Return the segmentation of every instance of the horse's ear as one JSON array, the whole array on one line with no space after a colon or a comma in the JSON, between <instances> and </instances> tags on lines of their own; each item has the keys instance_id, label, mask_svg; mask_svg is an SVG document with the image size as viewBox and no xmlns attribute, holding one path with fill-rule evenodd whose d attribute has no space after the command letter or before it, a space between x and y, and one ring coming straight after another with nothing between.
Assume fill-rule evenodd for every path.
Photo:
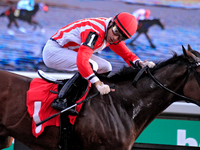
<instances>
[{"instance_id":1,"label":"horse's ear","mask_svg":"<svg viewBox=\"0 0 200 150\"><path fill-rule=\"evenodd\" d=\"M189 51L193 51L193 50L190 45L189 43L188 45L188 49Z\"/></svg>"},{"instance_id":2,"label":"horse's ear","mask_svg":"<svg viewBox=\"0 0 200 150\"><path fill-rule=\"evenodd\" d=\"M185 57L189 57L188 56L186 52L186 50L182 44L182 49Z\"/></svg>"},{"instance_id":3,"label":"horse's ear","mask_svg":"<svg viewBox=\"0 0 200 150\"><path fill-rule=\"evenodd\" d=\"M200 60L200 58L195 56L192 52L194 51L188 43L188 50L185 49L183 45L182 46L183 52L185 57L190 58L191 58L196 61L197 62L199 62ZM192 61L191 59L189 60Z\"/></svg>"}]
</instances>

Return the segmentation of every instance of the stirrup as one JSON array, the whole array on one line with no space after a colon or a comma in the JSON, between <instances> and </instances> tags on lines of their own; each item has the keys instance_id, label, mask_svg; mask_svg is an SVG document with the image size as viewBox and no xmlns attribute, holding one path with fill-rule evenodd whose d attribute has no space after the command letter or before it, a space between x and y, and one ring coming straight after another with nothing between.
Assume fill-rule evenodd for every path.
<instances>
[{"instance_id":1,"label":"stirrup","mask_svg":"<svg viewBox=\"0 0 200 150\"><path fill-rule=\"evenodd\" d=\"M38 75L43 79L51 83L54 83L63 85L64 83L60 81L59 81L53 77L50 76L41 70L38 70Z\"/></svg>"},{"instance_id":2,"label":"stirrup","mask_svg":"<svg viewBox=\"0 0 200 150\"><path fill-rule=\"evenodd\" d=\"M57 110L61 111L69 107L71 107L67 105L67 100L65 99L57 99L59 98L55 99L54 100L51 105L51 107ZM66 111L70 114L69 115L75 116L79 114L76 110L76 107L74 107Z\"/></svg>"},{"instance_id":3,"label":"stirrup","mask_svg":"<svg viewBox=\"0 0 200 150\"><path fill-rule=\"evenodd\" d=\"M79 84L80 87L81 86L83 85L77 82L80 82L82 78L83 79L79 72L76 72L73 77L66 82L59 92L57 98L52 102L51 107L53 108L61 111L73 105L79 98L78 93L80 96L80 90L77 90ZM73 109L69 109L70 114L74 115L78 115L78 111L77 113L76 108L71 108ZM84 79L84 82L85 80L88 84L88 81Z\"/></svg>"}]
</instances>

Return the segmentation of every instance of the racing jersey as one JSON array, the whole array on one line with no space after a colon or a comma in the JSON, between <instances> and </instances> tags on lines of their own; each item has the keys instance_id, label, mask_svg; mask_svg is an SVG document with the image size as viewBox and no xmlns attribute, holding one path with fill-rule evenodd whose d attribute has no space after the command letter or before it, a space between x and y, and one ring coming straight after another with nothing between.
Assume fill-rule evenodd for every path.
<instances>
[{"instance_id":1,"label":"racing jersey","mask_svg":"<svg viewBox=\"0 0 200 150\"><path fill-rule=\"evenodd\" d=\"M80 20L71 23L63 27L56 32L51 38L57 42L58 44L64 48L67 48L74 51L78 52L77 57L77 65L79 73L86 79L90 80L91 83L94 83L99 80L94 74L94 73L89 63L89 60L92 54L94 53L102 50L107 46L117 54L123 58L130 66L129 61L129 60L134 61L138 59L139 59L136 55L131 52L125 44L124 42L120 42L116 45L107 43L105 39L107 32L107 28L112 18L88 18Z\"/></svg>"}]
</instances>

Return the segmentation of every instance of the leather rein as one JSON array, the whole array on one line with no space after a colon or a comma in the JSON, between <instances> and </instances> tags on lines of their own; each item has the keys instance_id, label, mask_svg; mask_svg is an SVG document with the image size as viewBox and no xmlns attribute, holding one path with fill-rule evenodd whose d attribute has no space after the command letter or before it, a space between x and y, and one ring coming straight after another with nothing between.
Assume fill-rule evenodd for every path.
<instances>
[{"instance_id":1,"label":"leather rein","mask_svg":"<svg viewBox=\"0 0 200 150\"><path fill-rule=\"evenodd\" d=\"M196 101L196 100L190 98L183 95L181 95L173 91L166 87L155 78L152 74L148 66L147 66L143 68L138 72L138 73L133 81L134 86L141 75L142 75L144 71L147 71L148 74L154 82L167 91L179 97L183 98L186 102L190 102L195 104L199 106L200 106L200 101ZM194 63L190 63L189 61L187 68L187 72L188 72L185 80L183 86L184 87L188 79L191 72L191 70L194 74L197 81L199 85L200 88L200 78L197 73L195 69L196 67L200 66L200 62Z\"/></svg>"}]
</instances>

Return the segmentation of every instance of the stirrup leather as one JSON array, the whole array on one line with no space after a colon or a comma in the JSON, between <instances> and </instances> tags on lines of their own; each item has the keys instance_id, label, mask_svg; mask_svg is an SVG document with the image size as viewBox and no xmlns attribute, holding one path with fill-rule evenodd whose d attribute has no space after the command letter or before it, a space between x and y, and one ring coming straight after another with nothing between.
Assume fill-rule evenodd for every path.
<instances>
[{"instance_id":1,"label":"stirrup leather","mask_svg":"<svg viewBox=\"0 0 200 150\"><path fill-rule=\"evenodd\" d=\"M70 106L67 102L67 99L57 99L59 98L55 99L54 100L51 105L51 107L57 110L60 110L61 111L67 108L67 107L71 107ZM69 115L75 116L79 114L76 110L76 107L74 107L68 110L67 111Z\"/></svg>"}]
</instances>

